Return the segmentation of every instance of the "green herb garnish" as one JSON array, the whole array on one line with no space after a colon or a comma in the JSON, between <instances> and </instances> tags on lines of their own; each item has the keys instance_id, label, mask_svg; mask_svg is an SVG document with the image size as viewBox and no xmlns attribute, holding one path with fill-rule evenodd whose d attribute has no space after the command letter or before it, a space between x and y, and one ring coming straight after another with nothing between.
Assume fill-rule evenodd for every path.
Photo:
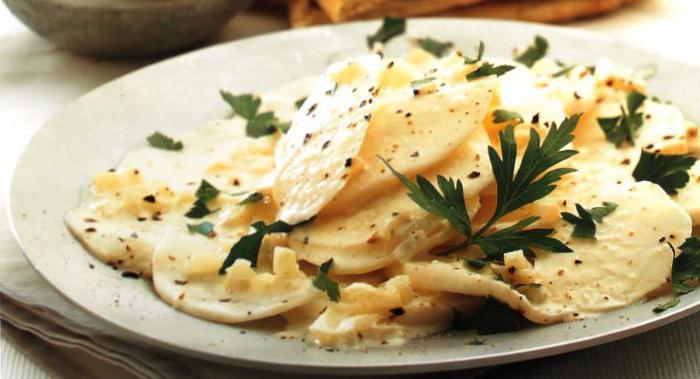
<instances>
[{"instance_id":1,"label":"green herb garnish","mask_svg":"<svg viewBox=\"0 0 700 379\"><path fill-rule=\"evenodd\" d=\"M523 118L518 112L501 109L498 109L493 112L493 123L502 123L515 120L516 121L522 122Z\"/></svg>"},{"instance_id":2,"label":"green herb garnish","mask_svg":"<svg viewBox=\"0 0 700 379\"><path fill-rule=\"evenodd\" d=\"M291 122L283 122L278 119L272 111L258 113L261 103L260 98L250 94L234 95L224 90L220 90L221 97L230 105L235 114L247 120L246 129L246 134L250 137L257 138L275 133L278 129L285 134L291 125Z\"/></svg>"},{"instance_id":3,"label":"green herb garnish","mask_svg":"<svg viewBox=\"0 0 700 379\"><path fill-rule=\"evenodd\" d=\"M392 17L385 17L381 26L373 35L367 36L367 45L371 50L376 42L386 43L393 38L402 34L405 33L406 27L406 21L404 18Z\"/></svg>"},{"instance_id":4,"label":"green herb garnish","mask_svg":"<svg viewBox=\"0 0 700 379\"><path fill-rule=\"evenodd\" d=\"M250 94L234 95L229 92L224 90L220 90L220 94L224 101L226 101L231 107L235 114L247 120L253 119L257 113L261 104L261 99L257 96Z\"/></svg>"},{"instance_id":5,"label":"green herb garnish","mask_svg":"<svg viewBox=\"0 0 700 379\"><path fill-rule=\"evenodd\" d=\"M333 262L332 258L320 265L319 269L316 276L312 282L313 286L326 293L329 299L334 302L338 302L340 298L340 291L338 283L332 280L328 275L328 273Z\"/></svg>"},{"instance_id":6,"label":"green herb garnish","mask_svg":"<svg viewBox=\"0 0 700 379\"><path fill-rule=\"evenodd\" d=\"M561 70L553 74L552 75L553 78L564 76L570 72L570 71L576 67L576 65L571 65L569 66L563 67Z\"/></svg>"},{"instance_id":7,"label":"green herb garnish","mask_svg":"<svg viewBox=\"0 0 700 379\"><path fill-rule=\"evenodd\" d=\"M471 327L475 328L477 332L482 335L517 331L521 329L525 326L525 321L521 315L506 305L492 298L488 298L486 302L469 323Z\"/></svg>"},{"instance_id":8,"label":"green herb garnish","mask_svg":"<svg viewBox=\"0 0 700 379\"><path fill-rule=\"evenodd\" d=\"M418 43L421 48L436 57L440 57L444 56L446 52L455 45L451 42L444 42L438 41L429 37L418 39Z\"/></svg>"},{"instance_id":9,"label":"green herb garnish","mask_svg":"<svg viewBox=\"0 0 700 379\"><path fill-rule=\"evenodd\" d=\"M611 202L603 202L603 206L599 207L595 207L590 210L586 209L578 203L575 205L577 210L578 216L568 212L562 212L561 217L566 221L575 226L571 236L579 238L595 239L596 229L595 222L601 223L603 218L614 211L618 205Z\"/></svg>"},{"instance_id":10,"label":"green herb garnish","mask_svg":"<svg viewBox=\"0 0 700 379\"><path fill-rule=\"evenodd\" d=\"M435 80L437 78L433 77L428 77L424 78L412 81L410 84L412 88L416 88L419 87L424 84L429 83Z\"/></svg>"},{"instance_id":11,"label":"green herb garnish","mask_svg":"<svg viewBox=\"0 0 700 379\"><path fill-rule=\"evenodd\" d=\"M481 259L477 259L469 258L463 260L465 267L474 269L479 270L487 266L489 263L488 261Z\"/></svg>"},{"instance_id":12,"label":"green herb garnish","mask_svg":"<svg viewBox=\"0 0 700 379\"><path fill-rule=\"evenodd\" d=\"M179 151L183 149L183 143L180 141L175 141L171 138L159 132L155 132L146 138L150 146L161 149L173 151Z\"/></svg>"},{"instance_id":13,"label":"green herb garnish","mask_svg":"<svg viewBox=\"0 0 700 379\"><path fill-rule=\"evenodd\" d=\"M262 193L258 192L254 192L250 194L247 197L240 201L237 205L241 206L244 205L252 204L262 200L264 196L263 195Z\"/></svg>"},{"instance_id":14,"label":"green herb garnish","mask_svg":"<svg viewBox=\"0 0 700 379\"><path fill-rule=\"evenodd\" d=\"M209 237L215 236L214 226L211 222L205 221L199 224L187 224L187 228L190 233L197 233Z\"/></svg>"},{"instance_id":15,"label":"green herb garnish","mask_svg":"<svg viewBox=\"0 0 700 379\"><path fill-rule=\"evenodd\" d=\"M658 313L662 312L679 304L680 300L680 296L692 292L696 287L689 282L700 280L700 240L695 237L688 238L680 247L682 253L673 259L672 278L671 283L674 297L669 301L654 308L654 312Z\"/></svg>"},{"instance_id":16,"label":"green herb garnish","mask_svg":"<svg viewBox=\"0 0 700 379\"><path fill-rule=\"evenodd\" d=\"M547 40L541 36L537 35L534 40L533 44L529 46L522 54L518 55L515 59L516 61L525 65L528 67L532 67L537 61L545 56L547 52L549 44Z\"/></svg>"},{"instance_id":17,"label":"green herb garnish","mask_svg":"<svg viewBox=\"0 0 700 379\"><path fill-rule=\"evenodd\" d=\"M472 72L467 75L467 79L469 81L493 75L500 76L510 71L516 67L509 65L503 65L495 66L491 63L487 62L483 62L481 66L476 70Z\"/></svg>"},{"instance_id":18,"label":"green herb garnish","mask_svg":"<svg viewBox=\"0 0 700 379\"><path fill-rule=\"evenodd\" d=\"M696 158L689 155L668 155L658 154L642 151L640 158L632 174L636 181L649 181L657 184L663 188L665 192L671 195L677 194L679 189L685 187L689 179L688 170L695 164Z\"/></svg>"},{"instance_id":19,"label":"green herb garnish","mask_svg":"<svg viewBox=\"0 0 700 379\"><path fill-rule=\"evenodd\" d=\"M626 141L634 146L634 135L637 130L643 124L643 114L637 112L639 108L645 100L646 96L633 90L626 97L627 110L621 106L621 115L616 117L608 118L598 118L598 122L607 139L617 147L621 145Z\"/></svg>"},{"instance_id":20,"label":"green herb garnish","mask_svg":"<svg viewBox=\"0 0 700 379\"><path fill-rule=\"evenodd\" d=\"M480 346L485 344L486 342L486 340L475 338L470 341L466 343L469 345L476 346Z\"/></svg>"},{"instance_id":21,"label":"green herb garnish","mask_svg":"<svg viewBox=\"0 0 700 379\"><path fill-rule=\"evenodd\" d=\"M276 117L272 111L262 113L258 114L253 118L249 120L246 126L246 133L248 136L256 138L272 134L279 130L285 134L291 126L291 122L282 122Z\"/></svg>"},{"instance_id":22,"label":"green herb garnish","mask_svg":"<svg viewBox=\"0 0 700 379\"><path fill-rule=\"evenodd\" d=\"M301 108L303 104L306 100L309 97L307 96L308 97L303 97L295 101L295 106L297 109Z\"/></svg>"},{"instance_id":23,"label":"green herb garnish","mask_svg":"<svg viewBox=\"0 0 700 379\"><path fill-rule=\"evenodd\" d=\"M465 64L473 64L478 62L482 60L485 49L485 45L483 41L480 41L479 46L477 52L477 57L473 59L471 58L465 57L464 60Z\"/></svg>"},{"instance_id":24,"label":"green herb garnish","mask_svg":"<svg viewBox=\"0 0 700 379\"><path fill-rule=\"evenodd\" d=\"M487 234L494 225L504 216L511 212L546 196L556 188L555 184L564 175L576 170L569 168L551 168L576 154L574 150L561 150L574 139L572 133L578 122L578 115L564 120L559 128L553 123L541 146L539 134L531 128L529 141L518 170L515 172L517 149L513 126L509 126L499 134L501 155L493 147L489 146L489 157L497 186L497 201L494 213L484 226L474 232L466 209L462 181L437 176L439 191L423 176L417 174L415 183L394 169L387 161L380 157L384 163L409 191L408 195L415 203L428 212L447 219L454 228L466 237L465 241L441 254L446 254L471 245L478 245L489 260L502 260L503 253L521 249L529 256L535 256L532 247L554 252L571 252L572 250L558 240L548 237L555 230L551 229L524 229L537 221L540 217L530 217L520 221L509 227Z\"/></svg>"},{"instance_id":25,"label":"green herb garnish","mask_svg":"<svg viewBox=\"0 0 700 379\"><path fill-rule=\"evenodd\" d=\"M234 264L237 259L245 259L251 262L251 267L256 267L260 248L265 235L275 233L288 233L295 227L282 221L277 221L268 225L263 222L259 221L251 225L256 231L243 237L233 245L219 270L219 274L225 274L227 268Z\"/></svg>"},{"instance_id":26,"label":"green herb garnish","mask_svg":"<svg viewBox=\"0 0 700 379\"><path fill-rule=\"evenodd\" d=\"M192 207L185 215L186 217L191 218L198 219L217 211L215 210L210 210L205 203L215 199L219 195L220 191L215 187L205 180L202 180L195 194L196 200Z\"/></svg>"}]
</instances>

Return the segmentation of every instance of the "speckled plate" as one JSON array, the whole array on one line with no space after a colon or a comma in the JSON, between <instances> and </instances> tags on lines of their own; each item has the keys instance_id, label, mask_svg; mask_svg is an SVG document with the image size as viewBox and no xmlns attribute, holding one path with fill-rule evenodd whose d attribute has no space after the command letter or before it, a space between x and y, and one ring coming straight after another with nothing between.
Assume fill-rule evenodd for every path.
<instances>
[{"instance_id":1,"label":"speckled plate","mask_svg":"<svg viewBox=\"0 0 700 379\"><path fill-rule=\"evenodd\" d=\"M657 316L651 309L662 300L640 304L587 321L527 329L516 333L487 336L485 346L469 346L470 334L458 333L417 340L403 347L373 348L367 352L351 351L329 352L295 341L276 339L264 331L251 330L241 335L238 327L207 322L179 312L159 300L146 280L126 280L106 265L96 264L93 270L88 265L95 260L69 234L63 222L64 213L75 206L94 173L114 166L127 151L143 145L145 137L156 129L174 135L229 113L226 105L219 99L218 90L223 87L237 92L266 90L299 77L321 73L329 61L366 52L365 37L377 28L378 22L362 22L277 33L207 48L153 65L107 84L78 99L45 125L34 137L18 163L11 186L10 211L15 235L33 266L55 288L79 306L133 335L134 339L198 357L252 367L303 372L361 374L420 372L485 366L552 355L608 342L655 328L700 310L700 290L683 297L680 305ZM574 30L523 23L460 19L425 19L409 21L408 36L429 36L455 42L458 47L471 48L484 39L489 55L509 57L514 46L526 44L539 32L551 42L550 55L568 62L593 63L602 55L632 66L655 65L658 74L650 80L650 92L679 105L690 119L700 120L700 78L695 67L669 60L658 54L638 50L626 43ZM399 54L407 49L407 42L400 38L390 44L387 54Z\"/></svg>"}]
</instances>

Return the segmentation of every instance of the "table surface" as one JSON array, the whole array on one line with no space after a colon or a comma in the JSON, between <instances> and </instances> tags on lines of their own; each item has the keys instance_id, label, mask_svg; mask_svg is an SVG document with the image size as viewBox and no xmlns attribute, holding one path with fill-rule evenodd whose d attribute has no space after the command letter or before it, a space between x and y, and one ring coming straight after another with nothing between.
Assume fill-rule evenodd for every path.
<instances>
[{"instance_id":1,"label":"table surface","mask_svg":"<svg viewBox=\"0 0 700 379\"><path fill-rule=\"evenodd\" d=\"M11 14L4 4L0 2L0 195L4 203L7 199L7 190L15 161L35 131L39 128L55 113L68 103L91 89L117 77L153 62L153 60L125 60L111 61L75 56L59 49L32 33ZM700 50L695 47L695 37L700 35L700 23L696 20L700 10L700 2L692 0L648 0L637 5L629 7L617 13L600 18L575 22L569 26L600 32L689 63L698 64L700 70ZM226 41L286 28L286 21L282 15L248 13L235 17L209 44ZM0 349L2 373L2 378L42 378L48 376L3 338Z\"/></svg>"}]
</instances>

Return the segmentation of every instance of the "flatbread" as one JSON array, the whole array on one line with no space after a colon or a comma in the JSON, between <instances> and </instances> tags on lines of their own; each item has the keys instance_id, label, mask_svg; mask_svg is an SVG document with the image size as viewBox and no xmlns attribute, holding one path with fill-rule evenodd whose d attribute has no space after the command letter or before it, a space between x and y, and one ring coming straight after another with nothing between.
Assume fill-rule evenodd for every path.
<instances>
[{"instance_id":1,"label":"flatbread","mask_svg":"<svg viewBox=\"0 0 700 379\"><path fill-rule=\"evenodd\" d=\"M451 9L457 7L481 3L485 0L412 0L408 1L386 0L315 0L318 5L333 22L340 22L350 20L366 18L373 18L383 16L389 16L406 17L422 15L428 13L434 13Z\"/></svg>"},{"instance_id":2,"label":"flatbread","mask_svg":"<svg viewBox=\"0 0 700 379\"><path fill-rule=\"evenodd\" d=\"M365 11L354 16L346 15L343 20L380 18L385 15L408 16L476 17L491 18L512 19L536 22L559 23L607 13L629 4L637 2L640 0L488 0L479 2L473 1L471 6L455 6L457 2L428 2L432 7L428 9L418 8L414 11L411 3L403 0L394 0L388 4L384 4L384 9L391 9L391 12L379 10ZM325 7L320 7L311 0L291 0L289 4L290 23L292 27L302 27L329 23L335 21L331 15L341 12L334 9L344 1L330 0L322 0L329 4ZM453 5L449 8L440 7L441 3ZM323 9L328 9L331 13L326 13Z\"/></svg>"}]
</instances>

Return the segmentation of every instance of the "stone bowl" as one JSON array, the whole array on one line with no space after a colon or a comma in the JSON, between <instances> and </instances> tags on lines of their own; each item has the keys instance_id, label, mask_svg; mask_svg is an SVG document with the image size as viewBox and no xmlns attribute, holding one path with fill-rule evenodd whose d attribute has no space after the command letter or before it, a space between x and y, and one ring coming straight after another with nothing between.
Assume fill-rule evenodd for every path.
<instances>
[{"instance_id":1,"label":"stone bowl","mask_svg":"<svg viewBox=\"0 0 700 379\"><path fill-rule=\"evenodd\" d=\"M217 32L235 13L244 11L253 0L4 0L9 9L32 30L61 47L82 54L103 57L117 58L153 56L185 49L192 46Z\"/></svg>"}]
</instances>

